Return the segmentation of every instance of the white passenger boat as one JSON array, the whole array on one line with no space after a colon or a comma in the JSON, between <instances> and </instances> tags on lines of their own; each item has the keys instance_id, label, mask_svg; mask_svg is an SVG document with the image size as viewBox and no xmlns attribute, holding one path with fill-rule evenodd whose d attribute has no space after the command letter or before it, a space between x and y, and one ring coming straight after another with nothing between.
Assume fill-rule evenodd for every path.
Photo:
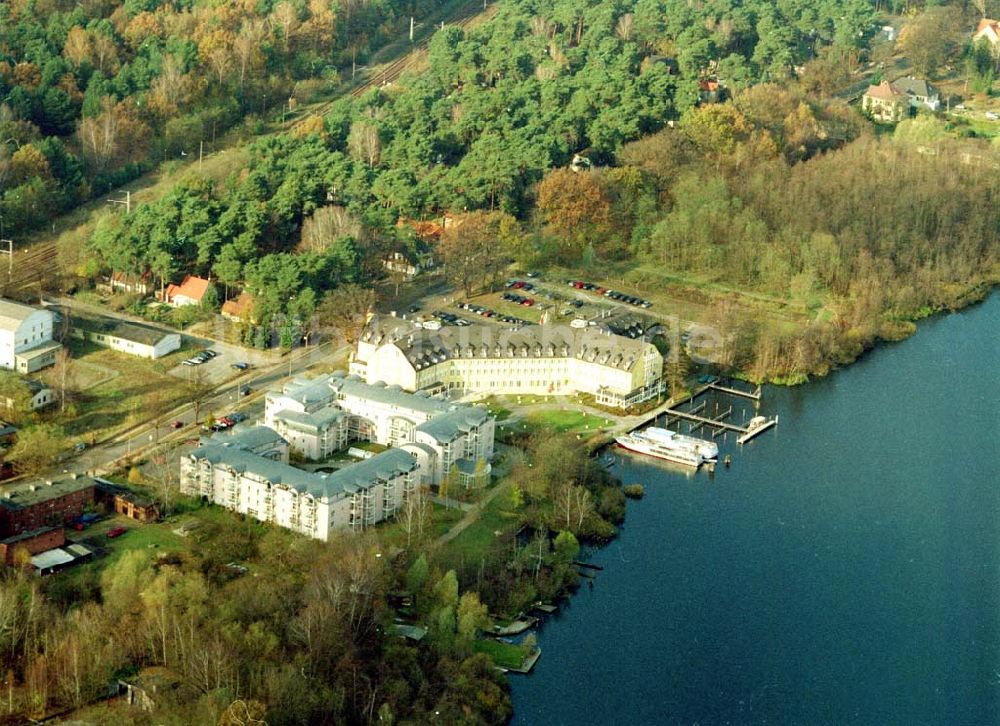
<instances>
[{"instance_id":1,"label":"white passenger boat","mask_svg":"<svg viewBox=\"0 0 1000 726\"><path fill-rule=\"evenodd\" d=\"M697 468L703 463L716 461L719 449L715 443L694 437L682 435L662 428L651 427L644 430L617 437L615 441L621 447L634 452Z\"/></svg>"}]
</instances>

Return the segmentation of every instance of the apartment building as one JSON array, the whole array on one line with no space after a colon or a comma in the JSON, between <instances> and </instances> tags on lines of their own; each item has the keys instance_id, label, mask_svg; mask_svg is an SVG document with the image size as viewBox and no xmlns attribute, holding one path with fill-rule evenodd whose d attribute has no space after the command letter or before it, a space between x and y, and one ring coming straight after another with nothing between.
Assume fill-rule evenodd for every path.
<instances>
[{"instance_id":1,"label":"apartment building","mask_svg":"<svg viewBox=\"0 0 1000 726\"><path fill-rule=\"evenodd\" d=\"M400 449L393 449L331 473L305 472L277 459L255 453L250 439L274 438L278 435L265 427L258 427L222 440L214 437L180 459L180 489L187 494L201 497L226 508L326 542L336 530L359 531L393 516L421 482L420 465L414 456Z\"/></svg>"},{"instance_id":2,"label":"apartment building","mask_svg":"<svg viewBox=\"0 0 1000 726\"><path fill-rule=\"evenodd\" d=\"M266 398L264 423L285 438L292 450L309 459L320 460L345 447L352 441L367 441L405 449L422 461L424 484L439 484L457 465L467 486L485 484L494 447L495 421L484 408L456 404L430 396L425 392L408 393L397 386L369 384L356 377L338 372L312 379L298 378L285 385L281 391L269 393Z\"/></svg>"}]
</instances>

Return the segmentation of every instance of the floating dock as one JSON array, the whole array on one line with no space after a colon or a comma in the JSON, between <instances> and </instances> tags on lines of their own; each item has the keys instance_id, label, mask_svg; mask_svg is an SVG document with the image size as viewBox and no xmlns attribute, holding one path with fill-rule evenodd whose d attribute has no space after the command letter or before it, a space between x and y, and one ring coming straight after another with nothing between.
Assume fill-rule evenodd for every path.
<instances>
[{"instance_id":1,"label":"floating dock","mask_svg":"<svg viewBox=\"0 0 1000 726\"><path fill-rule=\"evenodd\" d=\"M778 420L776 416L774 419L770 419L760 425L748 430L743 434L737 437L737 444L743 444L759 434L769 429L777 424Z\"/></svg>"}]
</instances>

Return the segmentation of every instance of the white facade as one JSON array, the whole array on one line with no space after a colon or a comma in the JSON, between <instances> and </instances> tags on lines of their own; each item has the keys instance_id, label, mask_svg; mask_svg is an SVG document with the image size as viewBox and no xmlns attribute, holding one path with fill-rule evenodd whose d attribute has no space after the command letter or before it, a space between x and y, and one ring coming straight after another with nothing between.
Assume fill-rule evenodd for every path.
<instances>
[{"instance_id":1,"label":"white facade","mask_svg":"<svg viewBox=\"0 0 1000 726\"><path fill-rule=\"evenodd\" d=\"M103 330L74 327L71 333L76 337L87 340L96 344L116 351L149 359L158 359L181 348L181 337L179 333L170 333L134 324L120 324Z\"/></svg>"},{"instance_id":2,"label":"white facade","mask_svg":"<svg viewBox=\"0 0 1000 726\"><path fill-rule=\"evenodd\" d=\"M30 373L54 363L55 353L59 348L59 344L53 342L54 315L51 311L36 308L0 299L0 366L23 373Z\"/></svg>"},{"instance_id":3,"label":"white facade","mask_svg":"<svg viewBox=\"0 0 1000 726\"><path fill-rule=\"evenodd\" d=\"M421 444L429 454L420 457L426 464L426 483L437 484L462 460L464 469L474 468L481 460L480 471L487 467L494 450L495 421L484 408L457 405L419 393L408 393L399 388L380 384L370 385L356 378L336 373L313 379L298 378L285 385L282 391L269 393L266 398L264 423L278 432L288 441L293 451L313 460L323 459L353 441L368 441L391 447L403 447L407 444ZM416 456L419 449L406 449Z\"/></svg>"},{"instance_id":4,"label":"white facade","mask_svg":"<svg viewBox=\"0 0 1000 726\"><path fill-rule=\"evenodd\" d=\"M395 336L381 334L375 329L367 331L358 343L350 371L371 383L379 381L411 391L441 386L445 389L506 395L565 395L585 393L594 395L598 402L608 405L626 407L658 395L662 376L662 356L651 343L615 335L593 328L582 330L553 325L528 327L515 331L506 331L486 326L472 326L431 332L422 330Z\"/></svg>"},{"instance_id":5,"label":"white facade","mask_svg":"<svg viewBox=\"0 0 1000 726\"><path fill-rule=\"evenodd\" d=\"M254 453L253 446L243 446L238 435L228 442L214 438L180 459L180 488L183 493L201 497L233 511L324 541L336 530L358 531L394 516L408 497L413 495L422 478L419 462L410 454L400 449L393 449L329 474L304 472L280 461L280 450L271 451L278 459ZM263 437L274 432L262 427L245 432L247 437Z\"/></svg>"}]
</instances>

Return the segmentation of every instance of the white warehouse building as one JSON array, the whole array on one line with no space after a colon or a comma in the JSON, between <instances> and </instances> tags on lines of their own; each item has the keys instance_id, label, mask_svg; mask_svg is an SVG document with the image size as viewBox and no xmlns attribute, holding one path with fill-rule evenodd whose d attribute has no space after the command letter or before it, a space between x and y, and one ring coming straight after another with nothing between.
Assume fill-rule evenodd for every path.
<instances>
[{"instance_id":1,"label":"white warehouse building","mask_svg":"<svg viewBox=\"0 0 1000 726\"><path fill-rule=\"evenodd\" d=\"M53 341L54 313L48 310L35 308L6 300L0 300L0 367L16 371L23 374L31 373L53 364L57 352L62 346L58 343Z\"/></svg>"}]
</instances>

